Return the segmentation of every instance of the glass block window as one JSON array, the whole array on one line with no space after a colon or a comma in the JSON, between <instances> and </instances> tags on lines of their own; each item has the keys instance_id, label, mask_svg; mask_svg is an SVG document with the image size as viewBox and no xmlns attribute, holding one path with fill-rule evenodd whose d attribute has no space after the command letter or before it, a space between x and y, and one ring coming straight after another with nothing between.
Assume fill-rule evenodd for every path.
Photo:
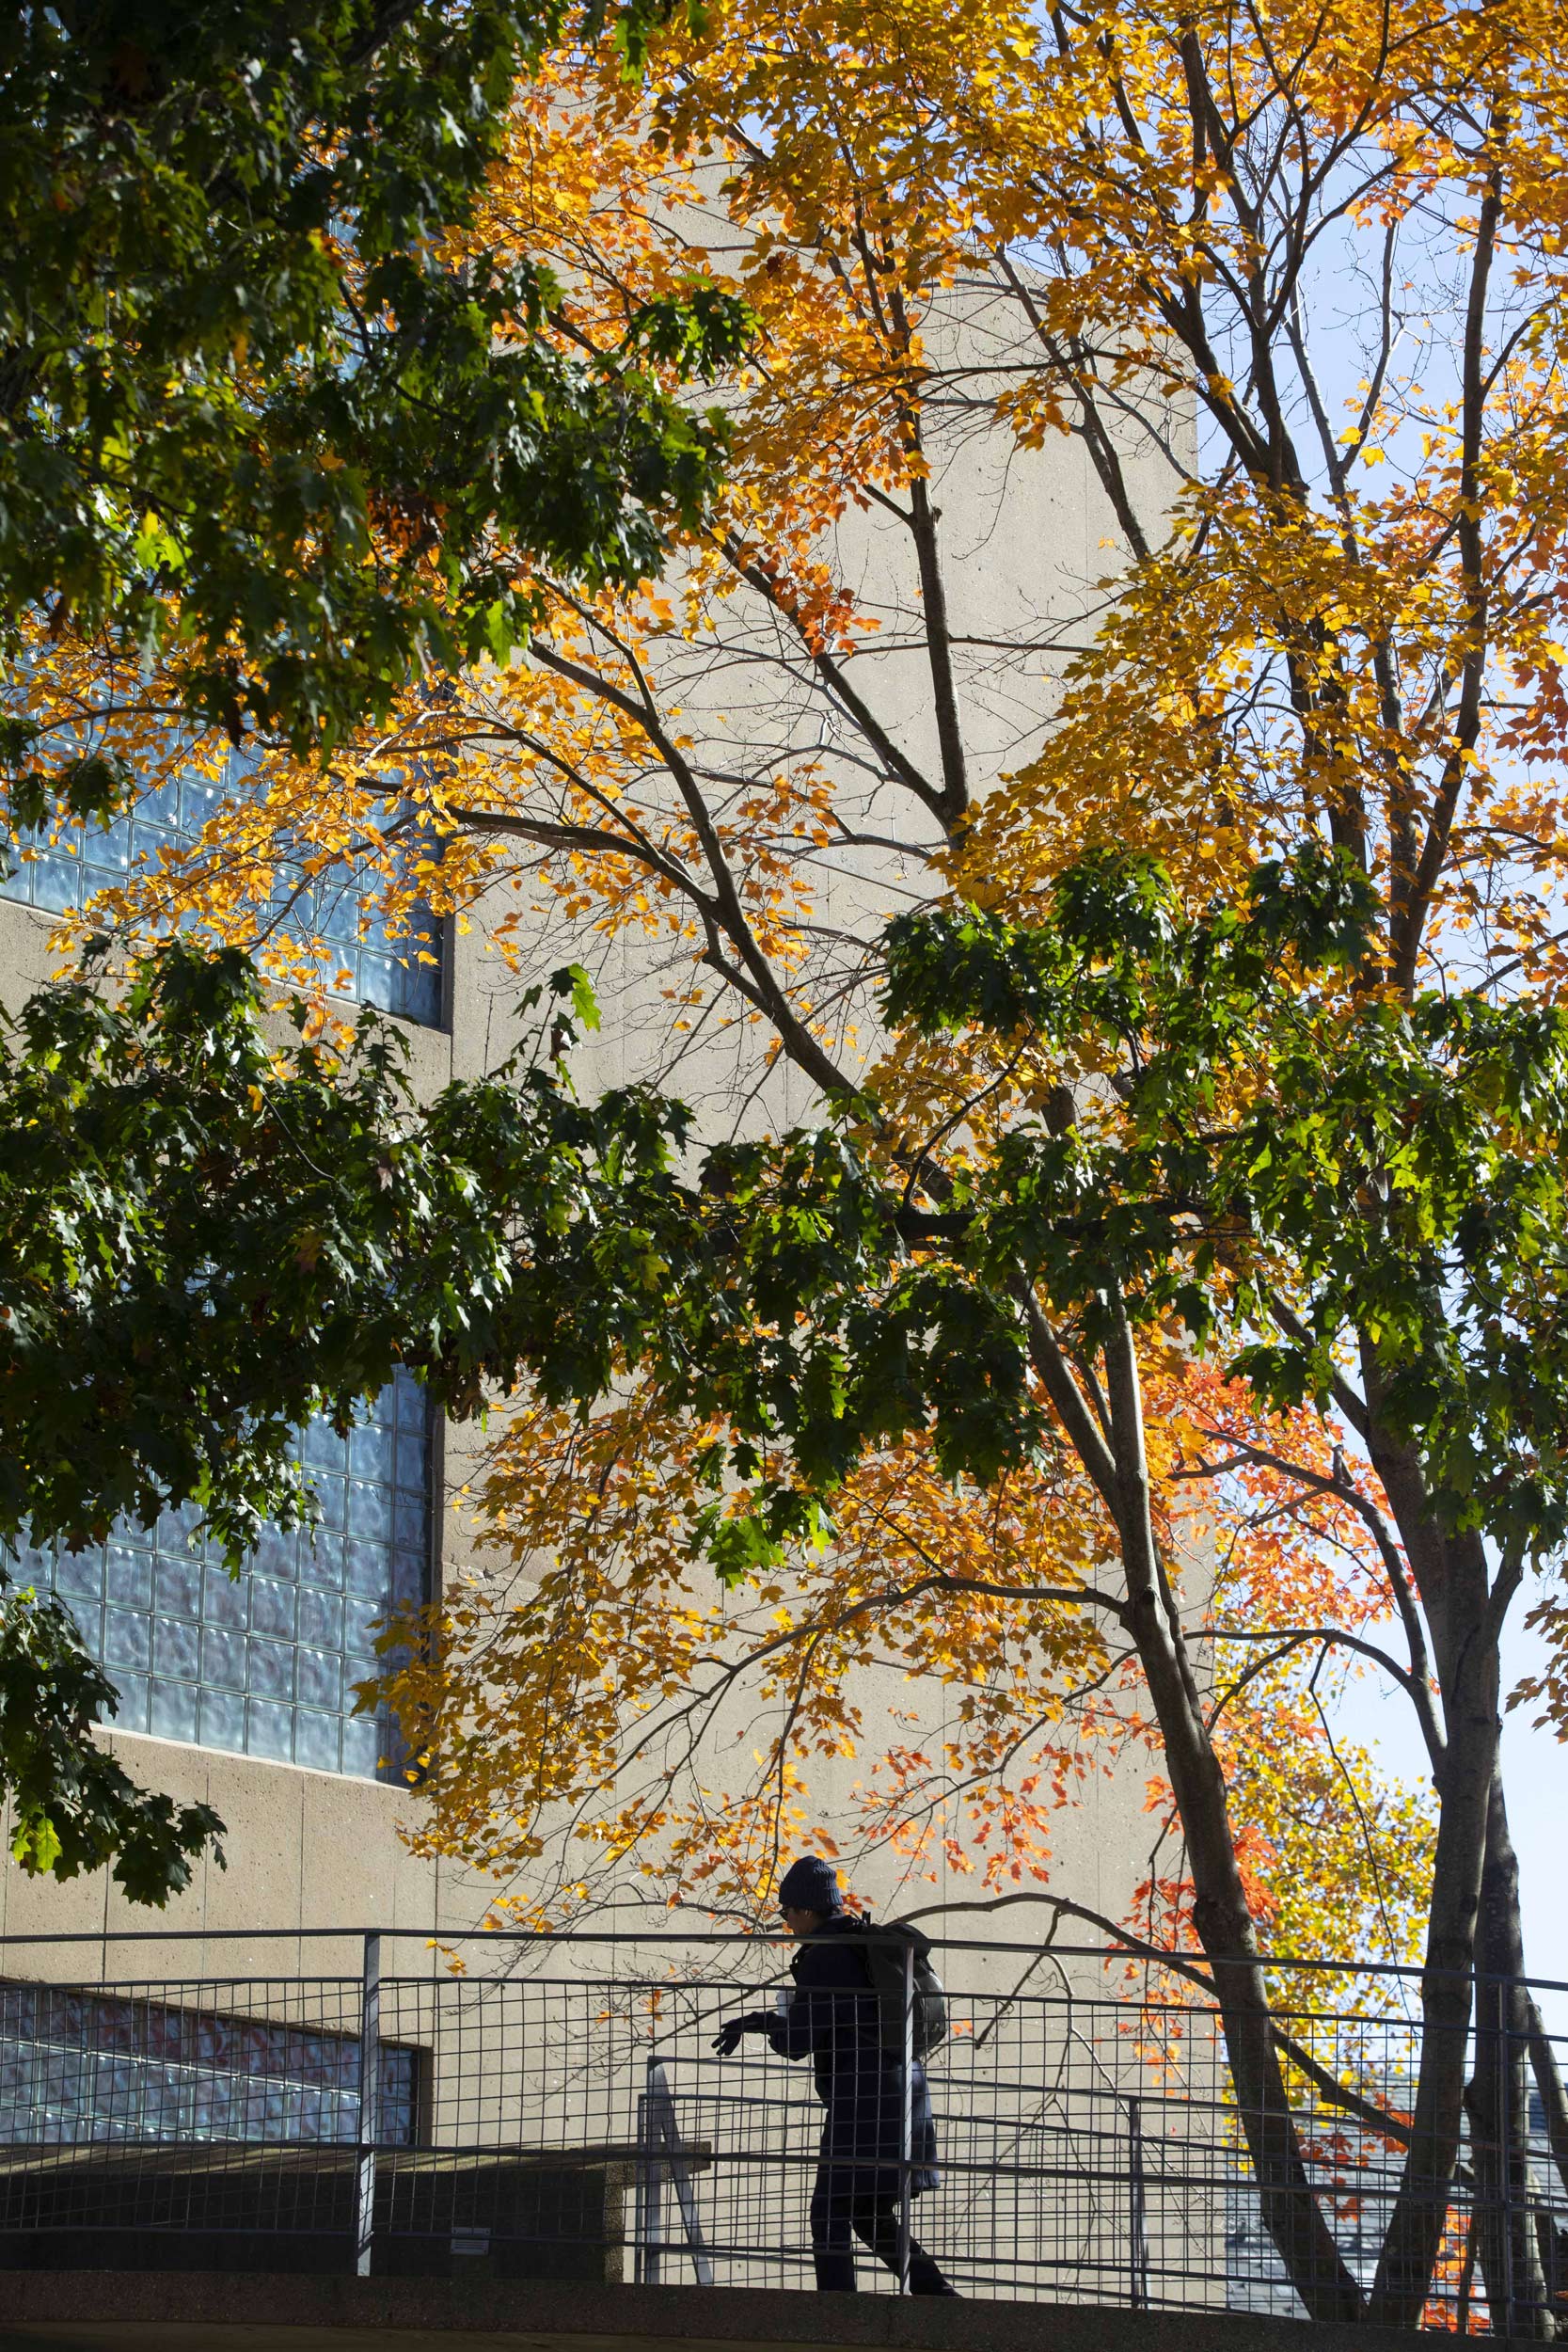
<instances>
[{"instance_id":1,"label":"glass block window","mask_svg":"<svg viewBox=\"0 0 1568 2352\"><path fill-rule=\"evenodd\" d=\"M314 2026L253 2020L138 1996L33 1985L0 1986L0 2144L47 2145L115 2140L244 2141L280 2144L356 2142L359 2125L359 2045L356 2036ZM412 2146L416 2137L419 2051L381 2044L378 2142Z\"/></svg>"},{"instance_id":2,"label":"glass block window","mask_svg":"<svg viewBox=\"0 0 1568 2352\"><path fill-rule=\"evenodd\" d=\"M25 864L9 857L0 863L0 895L56 914L79 910L105 888L122 885L138 860L155 861L159 849L191 839L241 784L238 760L223 781L190 774L154 789L104 832L87 824L55 847L35 835L40 854ZM322 937L329 943L346 981L334 983L353 998L425 1025L438 1026L443 1016L439 963L418 960L436 953L436 919L427 918L432 943L390 939L383 924L367 909L350 881L324 876L311 882L296 872L280 878L277 894L277 908L290 901L284 933Z\"/></svg>"},{"instance_id":3,"label":"glass block window","mask_svg":"<svg viewBox=\"0 0 1568 2352\"><path fill-rule=\"evenodd\" d=\"M351 1775L397 1777L395 1730L388 1718L353 1716L354 1686L384 1669L373 1649L375 1628L391 1613L426 1598L431 1538L430 1415L422 1391L402 1372L345 1440L319 1421L303 1432L301 1456L322 1506L316 1529L266 1533L239 1580L230 1579L190 1504L146 1531L121 1523L106 1545L78 1554L24 1549L15 1578L65 1601L121 1695L116 1727Z\"/></svg>"}]
</instances>

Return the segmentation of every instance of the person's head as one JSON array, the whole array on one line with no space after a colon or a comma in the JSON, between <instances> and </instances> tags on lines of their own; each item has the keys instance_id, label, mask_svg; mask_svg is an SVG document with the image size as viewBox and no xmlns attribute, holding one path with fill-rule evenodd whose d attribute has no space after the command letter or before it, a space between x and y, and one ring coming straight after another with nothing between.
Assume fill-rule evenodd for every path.
<instances>
[{"instance_id":1,"label":"person's head","mask_svg":"<svg viewBox=\"0 0 1568 2352\"><path fill-rule=\"evenodd\" d=\"M844 1904L836 1872L826 1859L812 1855L799 1858L784 1875L778 1889L778 1902L787 1931L798 1939L818 1931L826 1919L842 1912Z\"/></svg>"}]
</instances>

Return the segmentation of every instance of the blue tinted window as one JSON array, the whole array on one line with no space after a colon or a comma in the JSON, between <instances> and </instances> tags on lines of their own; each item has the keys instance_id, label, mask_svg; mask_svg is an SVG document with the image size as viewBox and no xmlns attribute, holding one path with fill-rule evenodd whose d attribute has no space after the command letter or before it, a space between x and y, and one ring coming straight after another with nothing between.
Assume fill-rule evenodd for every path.
<instances>
[{"instance_id":1,"label":"blue tinted window","mask_svg":"<svg viewBox=\"0 0 1568 2352\"><path fill-rule=\"evenodd\" d=\"M151 1531L119 1524L108 1544L80 1554L24 1550L16 1578L64 1600L121 1693L117 1727L361 1777L396 1775L395 1730L388 1718L353 1716L354 1686L385 1670L374 1650L375 1629L389 1614L426 1599L431 1538L428 1406L416 1381L402 1372L346 1440L320 1422L305 1430L300 1453L321 1503L321 1524L312 1530L266 1531L242 1577L231 1581L204 1539L195 1505L166 1515Z\"/></svg>"},{"instance_id":2,"label":"blue tinted window","mask_svg":"<svg viewBox=\"0 0 1568 2352\"><path fill-rule=\"evenodd\" d=\"M332 990L424 1025L438 1025L443 1016L437 922L428 913L414 918L416 936L393 940L373 911L364 906L353 878L324 876L311 881L299 869L280 873L272 897L283 934L327 941L334 959L327 979ZM244 771L236 758L224 783L190 774L150 792L104 832L92 825L66 828L62 840L52 846L46 835L30 837L37 855L22 863L11 852L0 864L0 894L56 914L82 909L105 888L123 885L138 860L155 864L159 848L193 838L221 803L243 789Z\"/></svg>"}]
</instances>

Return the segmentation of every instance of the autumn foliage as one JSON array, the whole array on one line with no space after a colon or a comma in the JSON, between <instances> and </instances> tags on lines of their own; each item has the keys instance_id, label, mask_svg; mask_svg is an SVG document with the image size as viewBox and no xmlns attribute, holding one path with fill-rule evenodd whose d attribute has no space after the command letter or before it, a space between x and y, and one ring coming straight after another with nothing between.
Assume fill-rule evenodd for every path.
<instances>
[{"instance_id":1,"label":"autumn foliage","mask_svg":"<svg viewBox=\"0 0 1568 2352\"><path fill-rule=\"evenodd\" d=\"M1247 8L772 6L735 0L657 52L641 90L584 57L526 100L475 233L556 263L565 342L608 350L641 309L706 274L745 294L756 334L725 389L732 444L722 503L657 580L594 593L531 570L540 620L528 660L411 688L386 724L313 766L263 740L205 829L105 895L94 917L138 930L185 919L331 989L332 946L277 910L325 874L346 876L420 954L436 916L483 927L505 972L580 959L629 1061L695 1098L708 1129L764 1129L852 1100L866 1152L940 1219L947 1182L977 1182L1022 1121L1054 1132L1075 1113L1059 1066L982 1024L889 1038L877 1009L889 914L940 900L1028 926L1087 853L1146 851L1191 914L1241 898L1269 859L1326 844L1369 884L1377 916L1342 1003L1405 1006L1432 988L1551 1007L1563 982L1564 216L1564 92L1554 18L1541 4ZM941 1864L983 1896L1051 1887L1053 1820L1101 1774L1148 1787L1149 1867L1118 1927L1151 1941L1386 1957L1471 1955L1521 1964L1496 1747L1496 1634L1513 1587L1440 1502L1408 1432L1385 1419L1380 1327L1347 1323L1319 1392L1273 1404L1160 1327L1117 1350L1068 1323L1028 1335L1048 1445L988 1486L946 1475L920 1433L858 1459L833 1499L832 1537L721 1592L693 1562L693 1536L724 1484L727 1438L627 1375L584 1422L518 1400L497 1422L468 1494L492 1566L443 1600L435 1642L398 1696L430 1757L424 1845L490 1868L514 1916L557 1919L618 1889L750 1911L800 1836L889 1854L912 1890ZM90 733L139 763L229 762L226 746L169 738L174 675L132 678L69 639L38 648L29 708L47 732ZM1443 1797L1392 1787L1331 1735L1325 1687L1345 1666L1392 1676L1451 1774ZM1413 2187L1370 2301L1384 2317L1418 2312L1445 2220ZM1164 1584L1168 1661L1119 1619L1133 1487ZM1093 517L1085 545L1053 538L1047 486L1068 475ZM1420 2127L1451 2165L1460 2083L1434 2079ZM1359 2313L1361 2292L1330 2265L1314 2310ZM1079 1425L1117 1453L1116 1502ZM1214 1864L1194 1862L1197 1782Z\"/></svg>"}]
</instances>

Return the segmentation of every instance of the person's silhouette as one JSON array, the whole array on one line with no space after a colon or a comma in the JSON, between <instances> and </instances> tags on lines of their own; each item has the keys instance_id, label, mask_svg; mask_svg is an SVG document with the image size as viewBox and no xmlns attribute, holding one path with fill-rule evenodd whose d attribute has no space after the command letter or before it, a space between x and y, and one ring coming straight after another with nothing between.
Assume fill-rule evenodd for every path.
<instances>
[{"instance_id":1,"label":"person's silhouette","mask_svg":"<svg viewBox=\"0 0 1568 2352\"><path fill-rule=\"evenodd\" d=\"M791 2059L812 2058L817 2093L827 2110L810 2210L814 2263L819 2290L855 2292L855 2236L895 2273L900 2267L899 2227L906 2053L885 2046L881 2003L873 1984L865 1946L870 1923L846 1912L836 1873L827 1860L809 1855L795 1862L779 1885L779 1903L786 1928L801 1944L790 1965L796 1989L782 2014L750 2013L726 2022L713 2046L731 2056L748 2032L762 2033L776 2053ZM937 2186L935 2127L924 2066L910 2058L911 2194ZM909 2280L913 2294L956 2295L933 2258L911 2239Z\"/></svg>"}]
</instances>

